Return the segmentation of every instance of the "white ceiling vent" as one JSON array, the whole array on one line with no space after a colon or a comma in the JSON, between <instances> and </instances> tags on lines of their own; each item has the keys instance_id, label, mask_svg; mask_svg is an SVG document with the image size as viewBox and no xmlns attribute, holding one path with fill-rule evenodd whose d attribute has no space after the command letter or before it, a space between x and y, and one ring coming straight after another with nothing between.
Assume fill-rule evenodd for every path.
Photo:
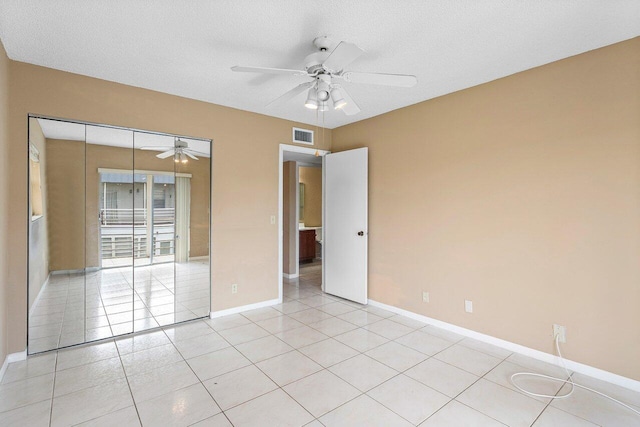
<instances>
[{"instance_id":1,"label":"white ceiling vent","mask_svg":"<svg viewBox=\"0 0 640 427\"><path fill-rule=\"evenodd\" d=\"M293 143L300 143L304 144L313 145L314 143L314 131L293 127Z\"/></svg>"}]
</instances>

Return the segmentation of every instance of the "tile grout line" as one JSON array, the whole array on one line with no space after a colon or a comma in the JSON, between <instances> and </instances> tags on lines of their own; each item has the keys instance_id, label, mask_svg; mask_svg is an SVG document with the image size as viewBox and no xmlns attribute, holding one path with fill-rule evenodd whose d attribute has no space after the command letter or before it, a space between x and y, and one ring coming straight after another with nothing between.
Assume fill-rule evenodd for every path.
<instances>
[{"instance_id":1,"label":"tile grout line","mask_svg":"<svg viewBox=\"0 0 640 427\"><path fill-rule=\"evenodd\" d=\"M352 347L347 344L341 342L340 340L335 340L349 347L358 352L359 353L346 359L331 366L334 366L338 364L362 355L369 358L375 362L380 363L396 372L396 374L381 383L376 385L368 390L364 392L347 381L334 373L329 369L331 367L325 367L321 365L314 361L303 353L299 351L299 348L294 348L294 350L282 354L287 354L297 350L303 357L306 357L322 367L323 369L297 379L296 380L282 386L276 383L279 387L279 388L296 402L314 417L314 419L320 421L312 414L299 402L292 396L288 394L284 388L286 386L294 383L303 379L311 376L323 371L327 371L341 380L348 384L355 389L361 394L359 394L353 398L332 409L321 415L323 416L330 412L334 411L339 408L356 399L364 395L373 400L387 409L402 419L403 419L412 424L412 423L401 415L397 413L392 409L386 406L372 397L368 395L368 392L397 377L401 375L406 371L399 371L394 368L387 365L366 354L365 353L386 344L390 342L395 342L395 340L391 340L385 337L368 330L364 328L371 324L387 319L388 318L383 318L379 320L362 326L356 325L343 319L339 319L352 324L357 327L351 331L344 332L345 334L359 329L365 330L367 332L381 337L387 340L387 341L379 345L373 347L363 352L358 349ZM304 325L318 332L323 333L312 327L307 324L303 324L303 326L296 328L290 330L301 329ZM413 330L396 338L397 339L407 335L414 332L420 328L416 329L409 327ZM354 308L354 310L344 313L343 314L349 313L360 310L365 311L364 309L358 308ZM326 336L327 338L323 340L315 342L320 342L325 341L329 339L335 339L335 337ZM263 371L257 366L256 367L260 370L271 379L267 373ZM334 318L338 318L337 316L326 313ZM441 394L442 393L428 386L431 389ZM312 343L308 346L315 344L316 343ZM412 368L410 366L407 370ZM299 301L294 299L293 301ZM451 344L455 346L455 343ZM283 313L282 315L287 315ZM317 321L313 323L318 323ZM341 333L337 335L342 335ZM273 357L278 357L277 355ZM270 358L265 360L272 359ZM302 348L307 346L303 346ZM416 366L418 364L412 366ZM447 398L449 397L445 395ZM450 399L450 401L454 399ZM314 308L318 307L311 307ZM300 310L305 311L306 310Z\"/></svg>"},{"instance_id":2,"label":"tile grout line","mask_svg":"<svg viewBox=\"0 0 640 427\"><path fill-rule=\"evenodd\" d=\"M335 335L337 336L345 334L360 329L364 330L375 335L382 336L380 337L384 338L388 340L384 343L366 350L365 352L360 351L360 350L350 346L336 339L335 340L335 336L328 336L326 340L317 341L320 342L326 341L332 339L352 349L358 353L355 355L347 358L343 360L328 367L324 367L322 364L323 369L301 378L294 381L286 385L292 384L305 378L323 371L328 371L330 374L335 376L342 381L348 384L359 392L359 394L351 399L344 402L331 410L326 412L319 417L314 419L323 424L319 419L321 417L329 413L334 411L343 406L360 397L364 395L385 407L385 408L389 410L396 415L405 420L408 421L408 420L397 413L371 397L367 393L371 390L402 374L403 373L387 365L382 362L378 361L365 353L368 351L372 350L393 341L388 339L387 338L366 329L364 328L370 324L360 326L346 320L342 319L335 315L330 315L334 318L337 318L341 320L356 326L356 328L350 331L345 332L342 334ZM397 372L397 374L379 384L364 392L347 381L334 373L330 369L331 367L344 362L352 359L361 355L368 357L376 362L380 363ZM360 310L365 311L361 308L356 308L352 306L355 309L341 314L345 314ZM291 398L304 408L304 406L293 397L289 395ZM319 331L317 332L323 333L318 330L307 324L304 324L314 330ZM305 356L308 357L299 351L299 349L295 349ZM412 331L405 334L406 335L415 331ZM309 346L315 344L314 343L307 345ZM323 311L315 307L313 307L321 311ZM376 323L378 321L370 323ZM384 318L379 321L386 319ZM313 323L318 323L317 321ZM303 348L308 346L303 346ZM284 389L282 390L286 393ZM408 423L412 424L411 422Z\"/></svg>"},{"instance_id":3,"label":"tile grout line","mask_svg":"<svg viewBox=\"0 0 640 427\"><path fill-rule=\"evenodd\" d=\"M134 396L132 392L131 385L130 386L128 375L125 368L120 351L120 350L116 342L116 340L113 340L118 356L127 384L130 393L134 408L135 408L137 416L141 426L143 425L141 417L139 411L137 407L137 403Z\"/></svg>"},{"instance_id":4,"label":"tile grout line","mask_svg":"<svg viewBox=\"0 0 640 427\"><path fill-rule=\"evenodd\" d=\"M183 360L190 370L198 380L201 385L205 390L220 410L227 420L233 427L233 424L226 414L220 405L213 396L209 390L204 384L204 382L196 373L172 340L166 333L166 332L163 328L163 331L176 350L181 356ZM235 348L222 336L216 331L205 321L203 323L219 336L232 347ZM200 420L190 424L191 425L198 423L219 414L215 414L210 417ZM223 349L216 350L216 351L225 350ZM205 354L214 353L214 352L205 353ZM204 355L194 356L199 357ZM192 386L187 386L186 388Z\"/></svg>"},{"instance_id":5,"label":"tile grout line","mask_svg":"<svg viewBox=\"0 0 640 427\"><path fill-rule=\"evenodd\" d=\"M510 427L508 425L503 422L498 420L491 416L472 407L464 403L457 400L454 400L458 403L472 410L481 414L486 417L499 423L500 424L505 425L506 427Z\"/></svg>"},{"instance_id":6,"label":"tile grout line","mask_svg":"<svg viewBox=\"0 0 640 427\"><path fill-rule=\"evenodd\" d=\"M283 386L281 386L277 383L265 372L257 366L257 363L272 359L276 357L291 353L298 349L293 348L289 351L271 357L258 362L254 362L251 360L232 344L227 341L227 343L250 362L251 364L224 373L205 380L208 381L235 371L251 366L255 367L257 369L271 381L277 386L277 388L261 394L238 404L230 407L224 410L220 406L204 384L203 382L193 370L185 358L185 361L192 371L196 376L212 398L216 403L229 422L233 425L233 424L226 414L226 410L227 411L241 405L254 400L272 392L279 389L289 396L295 401L316 420L316 417L312 414L303 406L298 402L283 389ZM262 337L256 339L244 342L237 344L239 345L247 343L261 339L267 337ZM324 366L320 371L317 371L304 377L300 378L301 379L314 374L323 370L324 370ZM255 322L250 319L246 319L250 322L257 326L260 326ZM206 354L214 353L224 349L220 349ZM273 336L281 341L283 341L278 338L268 331L271 336ZM302 357L307 357L307 356L301 353ZM292 383L296 381L292 381L291 383L285 384L287 385ZM219 332L214 330L215 334ZM213 329L209 324L208 326ZM228 329L234 329L233 327ZM267 318L263 320L268 320ZM241 326L246 326L245 324ZM223 339L225 338L221 336Z\"/></svg>"},{"instance_id":7,"label":"tile grout line","mask_svg":"<svg viewBox=\"0 0 640 427\"><path fill-rule=\"evenodd\" d=\"M279 386L281 390L308 413L317 421L324 425L319 419L323 416L333 411L339 407L344 405L356 399L364 394L364 393L352 385L347 383L357 390L360 394L351 399L350 399L337 407L330 410L324 413L317 417L308 410L302 403L295 399L295 397L290 395L285 389L284 391L284 386ZM285 385L287 386L315 374L319 373L323 371L329 371L330 374L334 375L341 380L347 382L335 374L334 374L326 368L323 369L307 376L301 378Z\"/></svg>"},{"instance_id":8,"label":"tile grout line","mask_svg":"<svg viewBox=\"0 0 640 427\"><path fill-rule=\"evenodd\" d=\"M551 403L555 400L551 397L543 409L536 417L530 425L531 426L533 426L540 417L551 405ZM556 393L555 392L554 396L558 396L561 391L563 387L564 386L560 386ZM566 378L569 380L570 376ZM580 418L582 417L577 417ZM589 420L584 420L587 421Z\"/></svg>"},{"instance_id":9,"label":"tile grout line","mask_svg":"<svg viewBox=\"0 0 640 427\"><path fill-rule=\"evenodd\" d=\"M500 361L497 365L492 368L472 383L461 391L453 398L451 400L455 400L456 402L465 406L477 412L502 424L504 424L503 422L496 419L490 415L477 409L470 406L456 399L465 392L483 379L486 381L510 391L515 391L511 389L500 384L494 382L484 377L491 372L507 360L513 353L511 353ZM435 359L454 367L461 369L463 369L448 363L439 359ZM546 409L546 405L542 412L538 416ZM469 372L464 370L462 371ZM476 374L471 373L474 375ZM460 342L456 343L457 344ZM487 353L482 353L485 354ZM522 393L517 393L520 394ZM534 400L536 399L531 399Z\"/></svg>"},{"instance_id":10,"label":"tile grout line","mask_svg":"<svg viewBox=\"0 0 640 427\"><path fill-rule=\"evenodd\" d=\"M271 381L277 386L277 388L268 392L267 392L255 397L226 409L229 410L259 398L278 389L279 389L288 396L308 413L309 413L313 420L316 420L322 424L317 417L310 413L308 409L305 407L292 396L284 390L285 386L292 384L296 382L325 370L329 371L333 376L334 374L328 368L321 365L301 352L300 353L299 348L295 348L281 339L274 334L284 332L284 331L273 333L266 331L270 334L267 336L272 336L293 348L291 350L287 351L278 355L273 356L257 362L254 362L246 357L241 351L242 350L237 349L235 345L231 344L232 347L250 361L252 366L253 366L257 369ZM294 352L294 351L298 352L301 356L307 358L322 367L320 370L304 376L282 386L276 382L265 372L260 368L257 364L280 356ZM263 319L255 321L243 315L248 321L259 327L261 326L256 323L258 322L278 317L286 316L290 317L288 315L283 313L276 309L273 309L279 311L280 315L269 318ZM267 337L263 337L255 339L240 343L238 345L244 344L261 339ZM302 322L302 326L286 330L286 331L290 330L300 329L301 328L308 325ZM231 372L238 371L236 370L242 369L250 365L230 371ZM332 337L327 336L327 338L320 341L325 341L332 338ZM358 390L360 393L358 396L354 397L354 399L364 394ZM225 375L230 372L219 375L220 376ZM314 308L315 307L309 307L308 309ZM330 315L332 318L336 316ZM312 345L316 343L312 343L308 345ZM343 381L340 377L336 376ZM216 378L215 376L210 379ZM306 309L299 311L305 311ZM228 329L234 329L233 327ZM292 320L297 320L296 318ZM351 357L356 357L356 355ZM353 399L349 400L349 401L353 400ZM309 327L312 329L314 328ZM293 300L296 301L298 300ZM241 314L243 313L238 313ZM237 326L240 327L242 326ZM227 410L223 411L224 412ZM226 412L225 415L226 417Z\"/></svg>"},{"instance_id":11,"label":"tile grout line","mask_svg":"<svg viewBox=\"0 0 640 427\"><path fill-rule=\"evenodd\" d=\"M364 354L364 353L359 350L349 346L345 344L338 340L335 340L335 336L327 336L327 338L323 340L299 348L307 347L315 344L319 342L328 341L326 340L332 339L352 349L357 352L357 354L332 365L328 367L319 364L323 369L312 374L308 375L290 383L285 385L289 385L315 374L324 371L328 371L330 374L335 376L339 379L352 387L357 390L359 394L351 399L344 402L331 410L324 413L318 417L316 417L312 414L310 415L314 417L314 420L319 422L320 424L325 425L320 420L321 417L327 414L336 410L341 407L358 398L366 394L367 393L362 391L345 380L331 371L329 368L343 362ZM341 320L356 326L355 330L363 328L338 317L329 313L328 313L321 310L323 313L330 314L331 318L323 320L328 320L332 318L337 318ZM302 407L306 410L303 405L285 391L282 386L280 388L296 402ZM301 323L318 332L323 333L308 324ZM341 314L344 314L358 310L358 308L353 308L355 309ZM298 350L300 349L295 349L304 356L308 357L309 359L313 360ZM319 306L311 307L319 310L318 307L327 304L322 304ZM293 299L293 301L298 301L298 299ZM315 322L311 324L319 323L320 322ZM322 295L321 293L316 295ZM339 302L338 300L333 302ZM348 331L344 333L352 332ZM332 303L327 303L328 304Z\"/></svg>"},{"instance_id":12,"label":"tile grout line","mask_svg":"<svg viewBox=\"0 0 640 427\"><path fill-rule=\"evenodd\" d=\"M384 403L367 394L372 390L384 384L401 375L404 375L413 380L444 396L449 399L448 402L443 405L439 408L432 414L428 417L420 422L420 424L424 422L455 399L430 386L405 374L408 370L432 358L436 355L455 345L459 344L459 342L455 342L438 352L437 352L432 355L428 355L417 350L412 349L428 356L426 359L404 370L399 372L398 374L379 384L364 393L365 394L372 399L383 406L402 418L413 424L408 420L401 415L396 413L394 410L388 407ZM403 335L399 337L394 340L390 340L389 342L394 342L400 345L404 345L396 342L396 340L421 329L419 328L411 332ZM483 377L478 377L478 379L471 384L462 391L456 395L456 397L481 379ZM388 367L395 370L396 369L387 365L383 362L377 361ZM443 361L442 362L459 369L462 369ZM374 359L372 360L377 360L368 355L360 353ZM381 346L381 345L371 349L370 351ZM436 358L435 360L441 361Z\"/></svg>"},{"instance_id":13,"label":"tile grout line","mask_svg":"<svg viewBox=\"0 0 640 427\"><path fill-rule=\"evenodd\" d=\"M53 426L52 425L53 417L52 418L53 413L54 399L55 387L55 383L57 375L58 354L57 350L56 353L54 366L54 370L53 375L54 373L53 384L51 394L51 404L49 416L49 427Z\"/></svg>"},{"instance_id":14,"label":"tile grout line","mask_svg":"<svg viewBox=\"0 0 640 427\"><path fill-rule=\"evenodd\" d=\"M434 414L430 415L427 419L434 415L436 413L449 403L454 400L459 403L464 405L465 404L456 400L458 396L459 396L475 384L479 382L482 379L489 381L494 384L501 386L507 389L507 390L514 391L506 387L505 387L500 384L495 383L485 378L486 375L491 372L510 357L513 353L512 352L507 355L504 357L497 357L493 354L490 354L486 352L469 347L468 347L463 344L461 344L464 339L465 338L462 339L452 343L451 345L437 352L432 355L427 355L429 356L426 360L427 360L446 350L447 349L459 344L460 345L470 350L476 351L482 354L494 357L500 360L500 362L488 371L483 374L482 376L478 376L477 380L476 380L459 393L453 398L449 398L449 396L446 396L450 399L449 400L446 404L439 408ZM376 386L377 387L391 380L399 375L404 374L407 370L412 368L408 368L397 375L391 378ZM437 360L443 363L445 363L458 369L462 369L445 361L436 358L435 360ZM403 335L395 339L387 341L390 342L395 342L398 344L402 345L401 343L397 343L396 340L413 332L409 332L409 333ZM536 419L544 412L549 405L550 405L551 401L550 401L540 413ZM494 419L494 418L482 412L478 411L478 412L492 419ZM368 350L366 351L370 351L383 345L385 344L381 344L380 346L372 347L374 348ZM365 351L360 353L361 354L368 356ZM415 332L424 328L416 328L418 329L414 329ZM369 326L367 325L359 327L366 330L364 326ZM432 388L427 385L420 382L422 384L432 389ZM387 407L386 406L380 402L377 403L379 403L383 406ZM423 362L421 362L413 366L414 367ZM379 362L387 366L389 366L383 363L385 362ZM368 390L365 394L370 397L367 393L368 393ZM395 412L389 408L386 409L390 409L394 414ZM371 324L379 322L378 320L377 322L374 322ZM467 371L463 369L463 371L467 372L469 371ZM472 408L475 411L477 411L476 409ZM388 318L384 318L390 320L392 320ZM423 420L422 422L426 421L427 420ZM470 373L474 375L476 374L472 373ZM406 326L408 325L403 325ZM429 332L424 332L427 333ZM439 390L434 390L437 391ZM560 391L559 389L558 392ZM535 424L535 419L534 422Z\"/></svg>"},{"instance_id":15,"label":"tile grout line","mask_svg":"<svg viewBox=\"0 0 640 427\"><path fill-rule=\"evenodd\" d=\"M67 308L69 304L69 293L70 281L67 285L67 293L65 301L62 320L61 324L61 328L59 333L57 342L56 347L59 349L62 338L62 334L64 327L66 314L67 312ZM86 317L86 307L83 307L84 311L83 313L83 317ZM86 326L83 329L83 339L86 334ZM86 288L84 292L85 298L86 302ZM85 288L86 286L86 278L85 281ZM55 377L54 380L55 383Z\"/></svg>"},{"instance_id":16,"label":"tile grout line","mask_svg":"<svg viewBox=\"0 0 640 427\"><path fill-rule=\"evenodd\" d=\"M363 355L397 372L397 374L391 377L379 384L364 392L359 389L348 382L339 376L336 376L343 381L355 388L361 393L352 399L344 403L322 415L323 416L330 412L332 412L354 400L358 398L363 395L365 395L369 398L373 400L377 403L381 405L396 415L405 420L411 424L414 424L408 420L404 417L385 405L374 398L368 394L370 391L384 384L401 375L405 375L403 374L410 369L431 358L437 354L459 343L459 341L451 343L451 345L431 355L426 354L414 349L411 349L417 351L422 354L429 356L424 360L415 364L408 368L402 371L398 371L398 370L366 354L366 352L373 350L391 342L393 342L403 346L404 347L409 348L411 347L404 346L400 343L397 343L396 340L419 330L422 329L421 327L417 328L410 327L406 325L402 325L408 327L412 329L411 331L398 337L394 339L389 339L383 336L382 337L388 340L384 343L366 350L367 351L363 352L358 349L352 347L347 344L343 343L344 344L358 352L358 354L344 360L338 363L338 364L356 357L360 355ZM421 382L414 379L414 380L423 385L436 392L441 394L450 400L448 401L432 414L424 420L421 421L421 423L425 421L445 406L455 399L450 397L439 391L434 389L431 387ZM372 324L380 322L380 321L390 319L388 318L384 318L382 319L362 326L354 325L358 327L353 330L362 329L366 331L375 335L382 336L374 332L370 331L365 327ZM478 377L478 379L468 387L470 387L478 381L483 377ZM328 367L324 369L335 375ZM355 309L351 312L358 310L359 309ZM363 309L359 310L367 311ZM348 331L347 334L352 331ZM331 338L336 338L334 337L328 337ZM461 391L458 395L462 393ZM335 341L342 342L337 340ZM397 323L401 325L401 323ZM502 363L503 359L500 363ZM331 366L335 366L335 364ZM373 314L375 313L370 313ZM333 316L336 317L338 316ZM340 319L343 320L345 319ZM340 335L342 334L337 334ZM309 344L312 345L314 344ZM447 362L442 362L445 363ZM305 378L307 377L302 377ZM300 380L295 380L298 381Z\"/></svg>"},{"instance_id":17,"label":"tile grout line","mask_svg":"<svg viewBox=\"0 0 640 427\"><path fill-rule=\"evenodd\" d=\"M507 356L499 363L488 371L482 376L478 376L461 368L442 360L436 358L436 360L463 371L469 373L478 377L478 378L462 390L452 398L447 404L448 405L452 400L467 407L502 424L504 424L487 414L469 406L456 399L486 376L490 372L506 360L509 356L511 355ZM435 353L432 357L438 354L455 345L459 344L463 340L461 340L440 351ZM440 408L429 417L427 419L434 415L446 405Z\"/></svg>"},{"instance_id":18,"label":"tile grout line","mask_svg":"<svg viewBox=\"0 0 640 427\"><path fill-rule=\"evenodd\" d=\"M104 303L104 299L102 293L101 284L96 283L97 292L99 296L100 300L100 306L102 309L107 320L112 337L113 335L113 330L111 327L111 321L105 307ZM86 311L86 274L85 277L85 285L84 289L85 293L85 311L84 334L84 342L87 342L87 328L86 324L87 320ZM118 273L122 275L124 282L128 284L125 276L120 272Z\"/></svg>"}]
</instances>

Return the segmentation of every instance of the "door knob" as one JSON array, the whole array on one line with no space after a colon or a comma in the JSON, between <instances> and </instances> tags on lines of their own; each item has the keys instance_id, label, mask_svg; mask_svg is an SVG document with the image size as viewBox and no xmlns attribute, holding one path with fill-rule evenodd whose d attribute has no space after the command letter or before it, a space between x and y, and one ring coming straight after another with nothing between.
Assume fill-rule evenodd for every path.
<instances>
[{"instance_id":1,"label":"door knob","mask_svg":"<svg viewBox=\"0 0 640 427\"><path fill-rule=\"evenodd\" d=\"M364 232L362 231L360 231L356 234L359 236L364 236Z\"/></svg>"}]
</instances>

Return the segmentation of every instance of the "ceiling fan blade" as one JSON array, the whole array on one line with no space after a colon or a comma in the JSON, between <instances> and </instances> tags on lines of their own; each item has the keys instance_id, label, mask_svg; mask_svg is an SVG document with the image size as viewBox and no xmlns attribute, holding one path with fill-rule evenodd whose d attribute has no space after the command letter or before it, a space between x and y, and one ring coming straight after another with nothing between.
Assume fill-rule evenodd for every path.
<instances>
[{"instance_id":1,"label":"ceiling fan blade","mask_svg":"<svg viewBox=\"0 0 640 427\"><path fill-rule=\"evenodd\" d=\"M164 159L174 155L175 154L174 150L168 150L170 151L166 151L155 156L161 159Z\"/></svg>"},{"instance_id":2,"label":"ceiling fan blade","mask_svg":"<svg viewBox=\"0 0 640 427\"><path fill-rule=\"evenodd\" d=\"M192 154L207 157L209 157L209 154L204 152L196 151L198 150L187 149L183 149L183 150L186 154L187 152Z\"/></svg>"},{"instance_id":3,"label":"ceiling fan blade","mask_svg":"<svg viewBox=\"0 0 640 427\"><path fill-rule=\"evenodd\" d=\"M233 66L230 70L237 72L248 72L257 73L276 74L299 75L307 75L307 72L302 70L281 69L277 68L255 67L237 66Z\"/></svg>"},{"instance_id":4,"label":"ceiling fan blade","mask_svg":"<svg viewBox=\"0 0 640 427\"><path fill-rule=\"evenodd\" d=\"M183 151L185 155L186 155L191 158L195 160L200 160L195 156L193 155L189 152L185 150L186 151Z\"/></svg>"},{"instance_id":5,"label":"ceiling fan blade","mask_svg":"<svg viewBox=\"0 0 640 427\"><path fill-rule=\"evenodd\" d=\"M307 89L314 85L315 81L303 83L295 87L279 97L267 104L266 107L268 107L282 103L287 101L293 98Z\"/></svg>"},{"instance_id":6,"label":"ceiling fan blade","mask_svg":"<svg viewBox=\"0 0 640 427\"><path fill-rule=\"evenodd\" d=\"M161 151L165 151L169 149L173 149L173 147L167 146L162 147L152 146L148 146L144 147L140 147L139 149L144 150Z\"/></svg>"},{"instance_id":7,"label":"ceiling fan blade","mask_svg":"<svg viewBox=\"0 0 640 427\"><path fill-rule=\"evenodd\" d=\"M412 75L392 74L373 73L353 72L346 72L342 74L342 76L346 82L360 83L402 87L413 87L417 82L417 77Z\"/></svg>"},{"instance_id":8,"label":"ceiling fan blade","mask_svg":"<svg viewBox=\"0 0 640 427\"><path fill-rule=\"evenodd\" d=\"M337 72L343 70L348 65L365 52L354 44L342 41L338 45L327 58L322 65L331 71Z\"/></svg>"},{"instance_id":9,"label":"ceiling fan blade","mask_svg":"<svg viewBox=\"0 0 640 427\"><path fill-rule=\"evenodd\" d=\"M340 90L340 94L341 93L346 103L341 109L346 115L355 115L361 111L357 104L353 100L349 94L342 86L336 85Z\"/></svg>"}]
</instances>

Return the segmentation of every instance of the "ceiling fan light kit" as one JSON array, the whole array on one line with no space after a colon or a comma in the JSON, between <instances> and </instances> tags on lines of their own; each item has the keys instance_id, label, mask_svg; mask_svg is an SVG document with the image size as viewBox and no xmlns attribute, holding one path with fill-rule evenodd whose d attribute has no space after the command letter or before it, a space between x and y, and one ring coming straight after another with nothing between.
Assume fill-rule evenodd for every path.
<instances>
[{"instance_id":1,"label":"ceiling fan light kit","mask_svg":"<svg viewBox=\"0 0 640 427\"><path fill-rule=\"evenodd\" d=\"M342 109L347 103L343 97L341 92L339 88L338 87L334 87L331 92L331 96L333 101L334 109Z\"/></svg>"},{"instance_id":2,"label":"ceiling fan light kit","mask_svg":"<svg viewBox=\"0 0 640 427\"><path fill-rule=\"evenodd\" d=\"M179 138L174 138L174 147L168 146L151 146L141 147L140 150L163 151L155 156L162 159L173 157L175 163L180 163L187 164L190 158L194 160L200 160L196 155L204 156L208 156L208 154L191 149L186 141L184 141Z\"/></svg>"},{"instance_id":3,"label":"ceiling fan light kit","mask_svg":"<svg viewBox=\"0 0 640 427\"><path fill-rule=\"evenodd\" d=\"M273 68L237 66L231 67L232 71L303 76L313 79L311 82L303 83L295 87L270 103L266 106L274 106L290 100L307 90L308 92L304 106L310 109L322 111L329 111L328 103L331 98L335 110L341 110L347 115L355 115L361 111L345 89L333 80L342 80L353 83L371 84L401 87L413 87L417 82L417 78L412 75L372 73L345 71L344 68L365 52L354 44L342 41L329 53L329 49L334 43L326 37L318 37L313 41L318 51L307 56L304 61L305 65L304 70L279 69Z\"/></svg>"},{"instance_id":4,"label":"ceiling fan light kit","mask_svg":"<svg viewBox=\"0 0 640 427\"><path fill-rule=\"evenodd\" d=\"M305 107L309 108L310 109L318 109L318 104L316 91L313 88L309 90L306 102L305 103Z\"/></svg>"},{"instance_id":5,"label":"ceiling fan light kit","mask_svg":"<svg viewBox=\"0 0 640 427\"><path fill-rule=\"evenodd\" d=\"M186 164L188 161L187 155L184 152L180 151L181 152L176 152L174 156L174 162L177 163L181 163Z\"/></svg>"}]
</instances>

